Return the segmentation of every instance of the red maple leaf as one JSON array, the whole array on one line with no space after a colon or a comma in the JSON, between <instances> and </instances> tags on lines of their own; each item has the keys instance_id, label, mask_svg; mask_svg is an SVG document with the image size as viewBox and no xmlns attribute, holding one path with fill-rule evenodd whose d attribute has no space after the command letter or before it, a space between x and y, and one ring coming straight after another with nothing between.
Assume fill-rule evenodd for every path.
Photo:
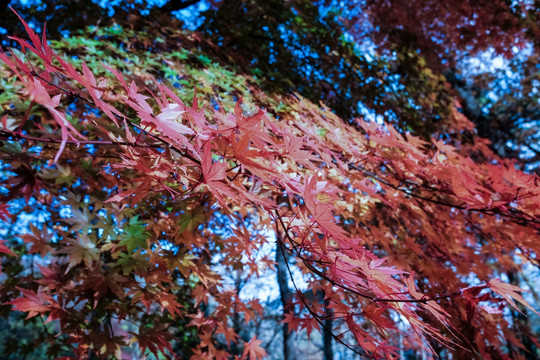
<instances>
[{"instance_id":1,"label":"red maple leaf","mask_svg":"<svg viewBox=\"0 0 540 360\"><path fill-rule=\"evenodd\" d=\"M227 209L227 205L224 200L222 194L233 198L238 197L227 185L224 181L226 180L226 172L227 164L223 162L212 162L212 151L210 141L204 146L204 150L202 162L202 170L205 182L214 196L223 207Z\"/></svg>"},{"instance_id":2,"label":"red maple leaf","mask_svg":"<svg viewBox=\"0 0 540 360\"><path fill-rule=\"evenodd\" d=\"M320 201L315 198L317 186L317 181L316 177L311 177L308 182L308 184L305 188L304 198L306 206L313 217L312 222L317 223L322 230L326 232L328 236L332 236L336 238L346 238L346 233L342 228L336 224L332 211L329 205L321 203Z\"/></svg>"},{"instance_id":3,"label":"red maple leaf","mask_svg":"<svg viewBox=\"0 0 540 360\"><path fill-rule=\"evenodd\" d=\"M268 356L264 348L261 347L262 341L256 338L255 334L250 340L249 342L244 343L244 350L242 355L242 359L247 359L249 355L250 360L262 359L267 356Z\"/></svg>"},{"instance_id":4,"label":"red maple leaf","mask_svg":"<svg viewBox=\"0 0 540 360\"><path fill-rule=\"evenodd\" d=\"M519 293L526 291L516 286L510 284L504 283L499 279L489 280L488 285L491 290L502 297L515 308L519 311L516 304L514 300L518 301L520 303L529 309L536 314L540 315Z\"/></svg>"},{"instance_id":5,"label":"red maple leaf","mask_svg":"<svg viewBox=\"0 0 540 360\"><path fill-rule=\"evenodd\" d=\"M164 353L167 348L172 354L173 350L169 341L172 337L172 335L166 331L153 327L149 327L141 325L139 328L139 333L137 334L130 332L133 336L134 335L137 342L142 353L144 354L147 349L159 359L159 352Z\"/></svg>"},{"instance_id":6,"label":"red maple leaf","mask_svg":"<svg viewBox=\"0 0 540 360\"><path fill-rule=\"evenodd\" d=\"M43 258L48 253L52 252L52 247L49 245L53 237L53 233L49 231L45 224L41 230L31 224L29 226L32 233L28 234L18 235L26 243L32 243L31 247L29 251L32 254L40 254Z\"/></svg>"},{"instance_id":7,"label":"red maple leaf","mask_svg":"<svg viewBox=\"0 0 540 360\"><path fill-rule=\"evenodd\" d=\"M7 204L0 204L0 221L9 221L10 217L9 209L9 205Z\"/></svg>"},{"instance_id":8,"label":"red maple leaf","mask_svg":"<svg viewBox=\"0 0 540 360\"><path fill-rule=\"evenodd\" d=\"M178 303L176 296L167 292L161 292L156 296L158 302L163 308L168 310L169 312L173 317L178 316L182 316L182 314L179 309L183 306Z\"/></svg>"},{"instance_id":9,"label":"red maple leaf","mask_svg":"<svg viewBox=\"0 0 540 360\"><path fill-rule=\"evenodd\" d=\"M46 313L52 309L51 300L49 297L44 295L41 290L35 292L17 287L17 289L21 292L23 296L3 304L13 305L15 310L29 313L25 319L28 319L40 314Z\"/></svg>"},{"instance_id":10,"label":"red maple leaf","mask_svg":"<svg viewBox=\"0 0 540 360\"><path fill-rule=\"evenodd\" d=\"M16 257L16 254L12 252L9 248L2 244L6 240L0 240L0 253L2 253L10 255L15 255Z\"/></svg>"},{"instance_id":11,"label":"red maple leaf","mask_svg":"<svg viewBox=\"0 0 540 360\"><path fill-rule=\"evenodd\" d=\"M218 334L223 334L225 338L226 343L229 344L232 342L237 343L238 334L235 332L234 328L226 326L223 324L219 324L217 329L216 332Z\"/></svg>"}]
</instances>

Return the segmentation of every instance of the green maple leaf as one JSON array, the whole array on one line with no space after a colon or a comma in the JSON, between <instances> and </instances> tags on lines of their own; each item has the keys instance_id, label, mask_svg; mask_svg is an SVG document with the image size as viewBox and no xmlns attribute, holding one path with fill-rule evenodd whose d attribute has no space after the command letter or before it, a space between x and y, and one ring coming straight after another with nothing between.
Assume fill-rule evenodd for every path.
<instances>
[{"instance_id":1,"label":"green maple leaf","mask_svg":"<svg viewBox=\"0 0 540 360\"><path fill-rule=\"evenodd\" d=\"M147 259L147 255L142 254L138 252L134 253L130 255L123 252L121 252L117 261L117 264L121 266L123 275L125 276L129 275L133 270L137 273L144 273L149 265L149 263Z\"/></svg>"},{"instance_id":2,"label":"green maple leaf","mask_svg":"<svg viewBox=\"0 0 540 360\"><path fill-rule=\"evenodd\" d=\"M133 253L135 249L140 248L147 248L146 240L149 235L145 230L145 223L140 221L139 220L137 215L129 220L128 226L124 226L122 234L120 236L121 241L120 241L119 245L125 245L129 253Z\"/></svg>"},{"instance_id":3,"label":"green maple leaf","mask_svg":"<svg viewBox=\"0 0 540 360\"><path fill-rule=\"evenodd\" d=\"M41 177L48 179L53 179L56 185L65 184L70 184L74 181L74 176L69 166L63 166L57 163L56 168L43 168L41 171Z\"/></svg>"},{"instance_id":4,"label":"green maple leaf","mask_svg":"<svg viewBox=\"0 0 540 360\"><path fill-rule=\"evenodd\" d=\"M206 218L203 208L197 208L191 211L186 211L186 213L182 215L181 219L178 222L179 228L179 232L183 232L183 231L187 230L191 231L197 228L199 224L203 222Z\"/></svg>"},{"instance_id":5,"label":"green maple leaf","mask_svg":"<svg viewBox=\"0 0 540 360\"><path fill-rule=\"evenodd\" d=\"M118 235L117 230L117 226L114 221L112 217L108 215L97 215L99 221L95 227L102 231L100 236L103 240L107 241L116 239Z\"/></svg>"}]
</instances>

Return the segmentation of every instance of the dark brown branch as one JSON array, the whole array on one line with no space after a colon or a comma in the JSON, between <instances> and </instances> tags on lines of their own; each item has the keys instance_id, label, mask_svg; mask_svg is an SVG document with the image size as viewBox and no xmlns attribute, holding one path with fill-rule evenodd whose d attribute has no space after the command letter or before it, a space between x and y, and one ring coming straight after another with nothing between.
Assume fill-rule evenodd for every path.
<instances>
[{"instance_id":1,"label":"dark brown branch","mask_svg":"<svg viewBox=\"0 0 540 360\"><path fill-rule=\"evenodd\" d=\"M504 213L497 209L483 208L479 209L466 207L462 204L454 204L429 197L429 198L413 192L413 191L394 185L371 172L353 163L347 163L349 167L361 172L367 176L395 190L399 191L417 199L435 204L460 210L464 210L481 213L492 216L497 215L519 225L526 226L530 226L531 223L536 224L536 228L540 228L540 220L533 218L529 215L515 209L507 209L511 214ZM435 189L429 186L429 190L442 193L441 189ZM418 187L422 187L422 185L418 185Z\"/></svg>"},{"instance_id":2,"label":"dark brown branch","mask_svg":"<svg viewBox=\"0 0 540 360\"><path fill-rule=\"evenodd\" d=\"M161 144L140 144L122 141L91 140L66 140L64 143L74 145L85 145L92 144L90 145L111 146L125 146L147 148L164 148L165 146ZM5 140L12 140L16 139L21 140L26 140L39 142L46 143L59 144L63 142L61 139L29 136L13 132L0 131L0 135L0 139ZM2 132L8 135L7 137L1 135Z\"/></svg>"},{"instance_id":3,"label":"dark brown branch","mask_svg":"<svg viewBox=\"0 0 540 360\"><path fill-rule=\"evenodd\" d=\"M169 12L181 10L200 2L200 0L188 0L176 1L172 0L167 3L163 6L159 8L160 11L164 11Z\"/></svg>"}]
</instances>

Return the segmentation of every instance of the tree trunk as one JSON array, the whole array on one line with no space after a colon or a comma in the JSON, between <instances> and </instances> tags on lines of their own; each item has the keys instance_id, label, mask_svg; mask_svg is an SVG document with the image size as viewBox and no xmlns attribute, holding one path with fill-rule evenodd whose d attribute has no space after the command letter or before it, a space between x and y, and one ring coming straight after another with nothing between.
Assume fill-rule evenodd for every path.
<instances>
[{"instance_id":1,"label":"tree trunk","mask_svg":"<svg viewBox=\"0 0 540 360\"><path fill-rule=\"evenodd\" d=\"M332 309L328 308L328 301L325 302L325 314L326 318L324 322L325 329L327 330L323 330L323 348L324 360L333 360L333 339L331 331L332 331L333 321L332 317L333 313Z\"/></svg>"},{"instance_id":2,"label":"tree trunk","mask_svg":"<svg viewBox=\"0 0 540 360\"><path fill-rule=\"evenodd\" d=\"M524 348L518 350L520 355L525 359L528 360L538 359L537 354L537 349L531 338L531 329L527 315L527 310L525 306L518 302L515 302L519 311L511 310L512 315L514 330L516 332L517 336ZM517 272L509 271L507 273L510 284L520 286Z\"/></svg>"},{"instance_id":3,"label":"tree trunk","mask_svg":"<svg viewBox=\"0 0 540 360\"><path fill-rule=\"evenodd\" d=\"M277 241L276 256L277 278L283 310L283 319L285 314L294 311L291 300L292 300L292 293L288 283L288 270L287 265L286 252L281 234L276 225L276 237ZM283 360L294 360L294 334L289 332L288 324L282 324L283 340Z\"/></svg>"}]
</instances>

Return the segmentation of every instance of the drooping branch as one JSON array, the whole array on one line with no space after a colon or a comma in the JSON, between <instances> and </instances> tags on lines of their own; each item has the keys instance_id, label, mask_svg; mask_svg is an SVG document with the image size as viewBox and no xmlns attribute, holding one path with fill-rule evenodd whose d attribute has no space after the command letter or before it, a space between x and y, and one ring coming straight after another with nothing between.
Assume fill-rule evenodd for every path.
<instances>
[{"instance_id":1,"label":"drooping branch","mask_svg":"<svg viewBox=\"0 0 540 360\"><path fill-rule=\"evenodd\" d=\"M481 213L492 216L501 216L516 224L524 226L529 226L534 223L536 228L540 229L540 220L533 217L518 210L509 208L507 209L509 213L503 212L495 208L469 208L463 204L455 204L437 199L432 197L427 197L417 193L409 189L394 185L376 174L355 163L350 162L346 159L340 159L346 162L349 168L356 170L386 186L422 201L457 209ZM200 161L187 153L176 147L168 141L129 120L126 118L128 124L142 133L152 137L158 141L199 165ZM78 99L97 109L102 110L93 101L82 96L76 93L71 89L64 88L53 82L49 81L38 74L34 71L33 75L43 81L68 95ZM432 187L426 189L436 193L445 193L439 189ZM425 185L413 183L418 188L426 188ZM117 120L122 120L118 116Z\"/></svg>"},{"instance_id":2,"label":"drooping branch","mask_svg":"<svg viewBox=\"0 0 540 360\"><path fill-rule=\"evenodd\" d=\"M309 313L314 318L324 331L331 335L334 340L360 356L367 356L366 354L362 353L355 349L350 345L346 343L342 340L340 336L333 333L332 329L329 329L319 315L310 307L302 293L299 289L293 276L293 274L289 264L287 260L285 260L286 269L291 279L294 289L302 303ZM283 258L287 259L285 248L283 242L278 242L278 247L277 251L281 252ZM281 218L278 213L279 221L283 228L283 223ZM284 232L289 240L290 242L290 238L285 228ZM278 227L276 222L276 231L279 231Z\"/></svg>"},{"instance_id":3,"label":"drooping branch","mask_svg":"<svg viewBox=\"0 0 540 360\"><path fill-rule=\"evenodd\" d=\"M174 145L169 141L149 131L146 127L142 127L138 125L125 116L121 117L115 114L117 120L126 120L126 123L133 128L153 138L164 145L162 147L170 148L184 157L199 165L202 163L197 159ZM88 105L98 110L103 111L95 102L84 97L74 92L71 88L67 89L62 87L57 84L46 79L35 72L32 75L39 79L56 88L60 91L68 95L83 101ZM138 144L138 140L134 143L124 142L111 142L115 145L126 145L138 147L145 147ZM85 143L80 141L70 141L66 140L64 143L80 144ZM56 140L49 139L44 141L45 142L56 143ZM146 146L147 147L160 147L154 145ZM102 143L102 145L106 145L106 143ZM91 144L91 141L86 143ZM61 76L58 77L63 80ZM40 139L35 141L41 141ZM60 144L63 141L59 141Z\"/></svg>"},{"instance_id":4,"label":"drooping branch","mask_svg":"<svg viewBox=\"0 0 540 360\"><path fill-rule=\"evenodd\" d=\"M376 302L411 303L420 303L425 304L430 301L436 301L449 298L460 296L463 294L463 290L458 291L433 297L426 297L419 299L398 299L382 298L364 293L346 286L337 282L309 263L310 260L303 257L298 249L297 243L291 237L287 227L284 223L282 217L276 209L275 214L283 230L284 235L291 244L295 250L297 255L302 261L307 268L315 274L332 284L334 286L341 288L346 291L350 292L363 298Z\"/></svg>"},{"instance_id":5,"label":"drooping branch","mask_svg":"<svg viewBox=\"0 0 540 360\"><path fill-rule=\"evenodd\" d=\"M89 145L112 146L125 146L145 148L164 148L165 146L161 144L153 144L135 143L124 141L91 140L68 140L64 143L74 145ZM43 137L35 137L22 134L15 132L0 130L0 139L9 141L14 140L26 140L38 142L55 144L59 144L63 141L59 139Z\"/></svg>"},{"instance_id":6,"label":"drooping branch","mask_svg":"<svg viewBox=\"0 0 540 360\"><path fill-rule=\"evenodd\" d=\"M353 169L361 172L365 175L381 183L382 184L419 200L447 207L452 208L486 214L492 216L500 216L506 218L507 220L522 226L530 226L531 224L535 224L535 228L540 229L540 219L535 218L516 209L508 209L510 214L502 212L495 208L470 208L462 204L455 204L430 197L426 197L414 192L409 189L394 185L377 175L353 163L347 163L348 166ZM434 191L440 193L444 193L439 189L429 187L429 191ZM423 185L415 184L419 188L424 187Z\"/></svg>"}]
</instances>

